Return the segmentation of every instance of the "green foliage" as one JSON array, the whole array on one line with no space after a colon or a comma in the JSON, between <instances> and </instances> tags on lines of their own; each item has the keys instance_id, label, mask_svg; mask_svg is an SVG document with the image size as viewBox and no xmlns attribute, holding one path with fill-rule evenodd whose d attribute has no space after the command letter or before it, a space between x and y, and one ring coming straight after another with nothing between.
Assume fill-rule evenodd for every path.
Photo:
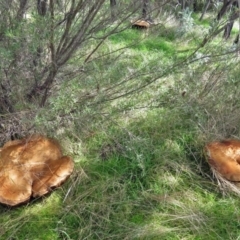
<instances>
[{"instance_id":1,"label":"green foliage","mask_svg":"<svg viewBox=\"0 0 240 240\"><path fill-rule=\"evenodd\" d=\"M165 56L171 56L175 53L175 49L174 45L170 42L174 37L174 35L170 33L166 36L167 35L160 36L161 32L160 33L156 38L155 34L151 35L151 32L147 38L147 34L144 38L144 31L130 29L125 31L111 36L109 39L115 43L122 43L128 46L128 48L136 50L143 52L148 52L148 54L151 54L151 51L156 52L161 51L159 52L163 52ZM166 41L167 37L170 40Z\"/></svg>"},{"instance_id":2,"label":"green foliage","mask_svg":"<svg viewBox=\"0 0 240 240\"><path fill-rule=\"evenodd\" d=\"M192 16L193 20L194 18L194 23L199 26L204 26L206 28L210 27L210 22L212 21L211 17L213 16L209 17L206 17L200 21L199 19L200 15L200 14L193 13Z\"/></svg>"},{"instance_id":3,"label":"green foliage","mask_svg":"<svg viewBox=\"0 0 240 240\"><path fill-rule=\"evenodd\" d=\"M181 12L179 12L180 18L180 26L177 32L177 34L181 36L182 35L192 30L192 29L194 25L194 21L192 17L192 12L188 7L186 8Z\"/></svg>"},{"instance_id":4,"label":"green foliage","mask_svg":"<svg viewBox=\"0 0 240 240\"><path fill-rule=\"evenodd\" d=\"M207 22L195 27L190 10L182 13L182 29L175 23L165 23L164 27L155 25L148 33L129 29L111 35L93 52L105 30L100 30L80 48L60 72L52 89L47 106L39 109L34 105L20 105L19 110L26 108L35 113L28 121L34 122L34 130L58 138L66 153L72 155L76 163L74 173L67 183L50 195L14 209L9 209L2 206L0 220L2 226L0 230L2 239L147 239L237 239L239 234L239 196L220 190L204 157L203 148L207 141L215 139L238 136L240 132L239 97L239 59L233 54L226 54L231 47L217 38L202 47L198 47L203 37L202 27L208 32ZM39 44L35 44L34 29L38 26L42 29L48 22L33 15L26 30L29 37L29 48L33 53ZM18 40L9 50L1 46L0 54L7 62L12 56L14 46L21 47ZM21 31L17 29L5 33L14 44L15 39L23 41ZM50 37L46 31L44 39Z\"/></svg>"}]
</instances>

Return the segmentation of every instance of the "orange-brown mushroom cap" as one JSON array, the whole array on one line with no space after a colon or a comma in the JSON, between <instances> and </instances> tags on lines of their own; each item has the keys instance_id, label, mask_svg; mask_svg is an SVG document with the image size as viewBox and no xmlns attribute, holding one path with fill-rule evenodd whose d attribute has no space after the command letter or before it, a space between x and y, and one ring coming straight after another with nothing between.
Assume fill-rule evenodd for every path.
<instances>
[{"instance_id":1,"label":"orange-brown mushroom cap","mask_svg":"<svg viewBox=\"0 0 240 240\"><path fill-rule=\"evenodd\" d=\"M33 197L39 197L44 195L50 191L53 188L60 186L71 174L73 170L74 165L72 159L69 157L64 156L58 161L52 161L46 162L42 170L36 175L34 172L34 179L32 189L33 193Z\"/></svg>"},{"instance_id":2,"label":"orange-brown mushroom cap","mask_svg":"<svg viewBox=\"0 0 240 240\"><path fill-rule=\"evenodd\" d=\"M212 142L206 145L206 149L208 157L208 161L211 166L216 170L225 178L228 180L233 181L240 181L240 142L239 140L231 139L232 140L228 140Z\"/></svg>"},{"instance_id":3,"label":"orange-brown mushroom cap","mask_svg":"<svg viewBox=\"0 0 240 240\"><path fill-rule=\"evenodd\" d=\"M25 171L19 166L16 168L7 168L0 173L0 202L7 205L12 206L14 206L27 201L30 197L32 193L32 181L29 173Z\"/></svg>"},{"instance_id":4,"label":"orange-brown mushroom cap","mask_svg":"<svg viewBox=\"0 0 240 240\"><path fill-rule=\"evenodd\" d=\"M11 141L7 143L1 148L0 155L0 202L7 205L14 206L29 200L31 196L36 197L42 196L47 193L53 188L60 186L71 174L73 172L74 164L73 160L69 157L63 156L60 145L54 140L39 135L35 135L21 140Z\"/></svg>"}]
</instances>

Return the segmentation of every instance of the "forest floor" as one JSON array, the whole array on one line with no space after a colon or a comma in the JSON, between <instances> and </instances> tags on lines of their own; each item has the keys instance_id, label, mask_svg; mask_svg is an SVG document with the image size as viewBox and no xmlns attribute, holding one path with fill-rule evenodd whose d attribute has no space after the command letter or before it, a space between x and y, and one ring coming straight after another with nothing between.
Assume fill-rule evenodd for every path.
<instances>
[{"instance_id":1,"label":"forest floor","mask_svg":"<svg viewBox=\"0 0 240 240\"><path fill-rule=\"evenodd\" d=\"M94 123L86 120L84 124L86 131L73 140L70 134L61 141L67 154L71 154L75 161L75 170L68 182L48 196L41 199L35 199L28 204L16 208L0 207L0 239L27 239L31 240L78 239L130 240L135 239L197 240L240 239L240 200L238 195L225 189L221 189L213 175L204 155L204 147L207 142L225 137L239 136L239 117L236 97L238 93L238 67L233 67L235 57L226 57L224 53L232 48L232 40L225 41L219 36L207 44L204 48L200 47L203 37L209 30L209 19L198 22L198 15L193 17L188 26L191 30L186 33L173 21L169 20L164 24L159 24L147 33L129 29L109 37L102 48L102 52L123 48L124 50L112 65L107 58L88 67L96 69L86 76L85 88L92 88L90 80L102 78L106 81L117 82L125 73L132 77L138 69L138 76L126 83L125 87L134 88L144 81L152 83L124 98L117 98L104 106L104 110L94 118ZM233 34L238 31L236 25ZM104 60L109 66L103 65ZM145 76L146 71L149 75Z\"/></svg>"}]
</instances>

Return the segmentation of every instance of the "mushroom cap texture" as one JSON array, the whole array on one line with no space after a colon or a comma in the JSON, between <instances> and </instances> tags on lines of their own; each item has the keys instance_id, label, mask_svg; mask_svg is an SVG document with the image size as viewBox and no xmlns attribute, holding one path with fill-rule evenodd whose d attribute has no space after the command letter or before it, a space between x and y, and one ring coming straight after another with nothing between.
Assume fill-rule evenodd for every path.
<instances>
[{"instance_id":1,"label":"mushroom cap texture","mask_svg":"<svg viewBox=\"0 0 240 240\"><path fill-rule=\"evenodd\" d=\"M240 140L230 139L228 140L218 141L212 142L206 145L206 150L208 157L208 161L211 166L225 178L228 180L233 181L240 181Z\"/></svg>"},{"instance_id":2,"label":"mushroom cap texture","mask_svg":"<svg viewBox=\"0 0 240 240\"><path fill-rule=\"evenodd\" d=\"M70 176L73 171L74 165L72 158L62 155L61 148L57 141L40 135L34 135L20 140L8 141L0 150L0 202L10 206L16 206L29 200L31 196L36 197L40 197L50 192L54 188L59 186Z\"/></svg>"},{"instance_id":3,"label":"mushroom cap texture","mask_svg":"<svg viewBox=\"0 0 240 240\"><path fill-rule=\"evenodd\" d=\"M138 21L134 21L132 24L132 26L136 26L145 28L149 28L151 24L147 21L145 20L136 20Z\"/></svg>"}]
</instances>

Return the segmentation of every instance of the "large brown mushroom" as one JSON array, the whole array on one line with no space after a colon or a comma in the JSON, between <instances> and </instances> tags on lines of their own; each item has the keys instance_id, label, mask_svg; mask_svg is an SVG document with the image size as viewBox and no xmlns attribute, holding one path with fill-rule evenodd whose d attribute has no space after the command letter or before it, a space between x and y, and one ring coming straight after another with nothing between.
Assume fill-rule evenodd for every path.
<instances>
[{"instance_id":1,"label":"large brown mushroom","mask_svg":"<svg viewBox=\"0 0 240 240\"><path fill-rule=\"evenodd\" d=\"M226 179L232 181L240 181L240 140L231 139L229 140L218 141L212 142L206 145L206 150L208 157L208 161L211 167L212 167Z\"/></svg>"},{"instance_id":2,"label":"large brown mushroom","mask_svg":"<svg viewBox=\"0 0 240 240\"><path fill-rule=\"evenodd\" d=\"M38 135L34 135L20 140L16 140L8 142L0 149L0 202L10 206L15 206L29 200L31 196L36 197L40 197L50 192L54 188L60 186L71 174L73 172L74 164L73 160L67 156L63 156L60 145L55 140Z\"/></svg>"}]
</instances>

